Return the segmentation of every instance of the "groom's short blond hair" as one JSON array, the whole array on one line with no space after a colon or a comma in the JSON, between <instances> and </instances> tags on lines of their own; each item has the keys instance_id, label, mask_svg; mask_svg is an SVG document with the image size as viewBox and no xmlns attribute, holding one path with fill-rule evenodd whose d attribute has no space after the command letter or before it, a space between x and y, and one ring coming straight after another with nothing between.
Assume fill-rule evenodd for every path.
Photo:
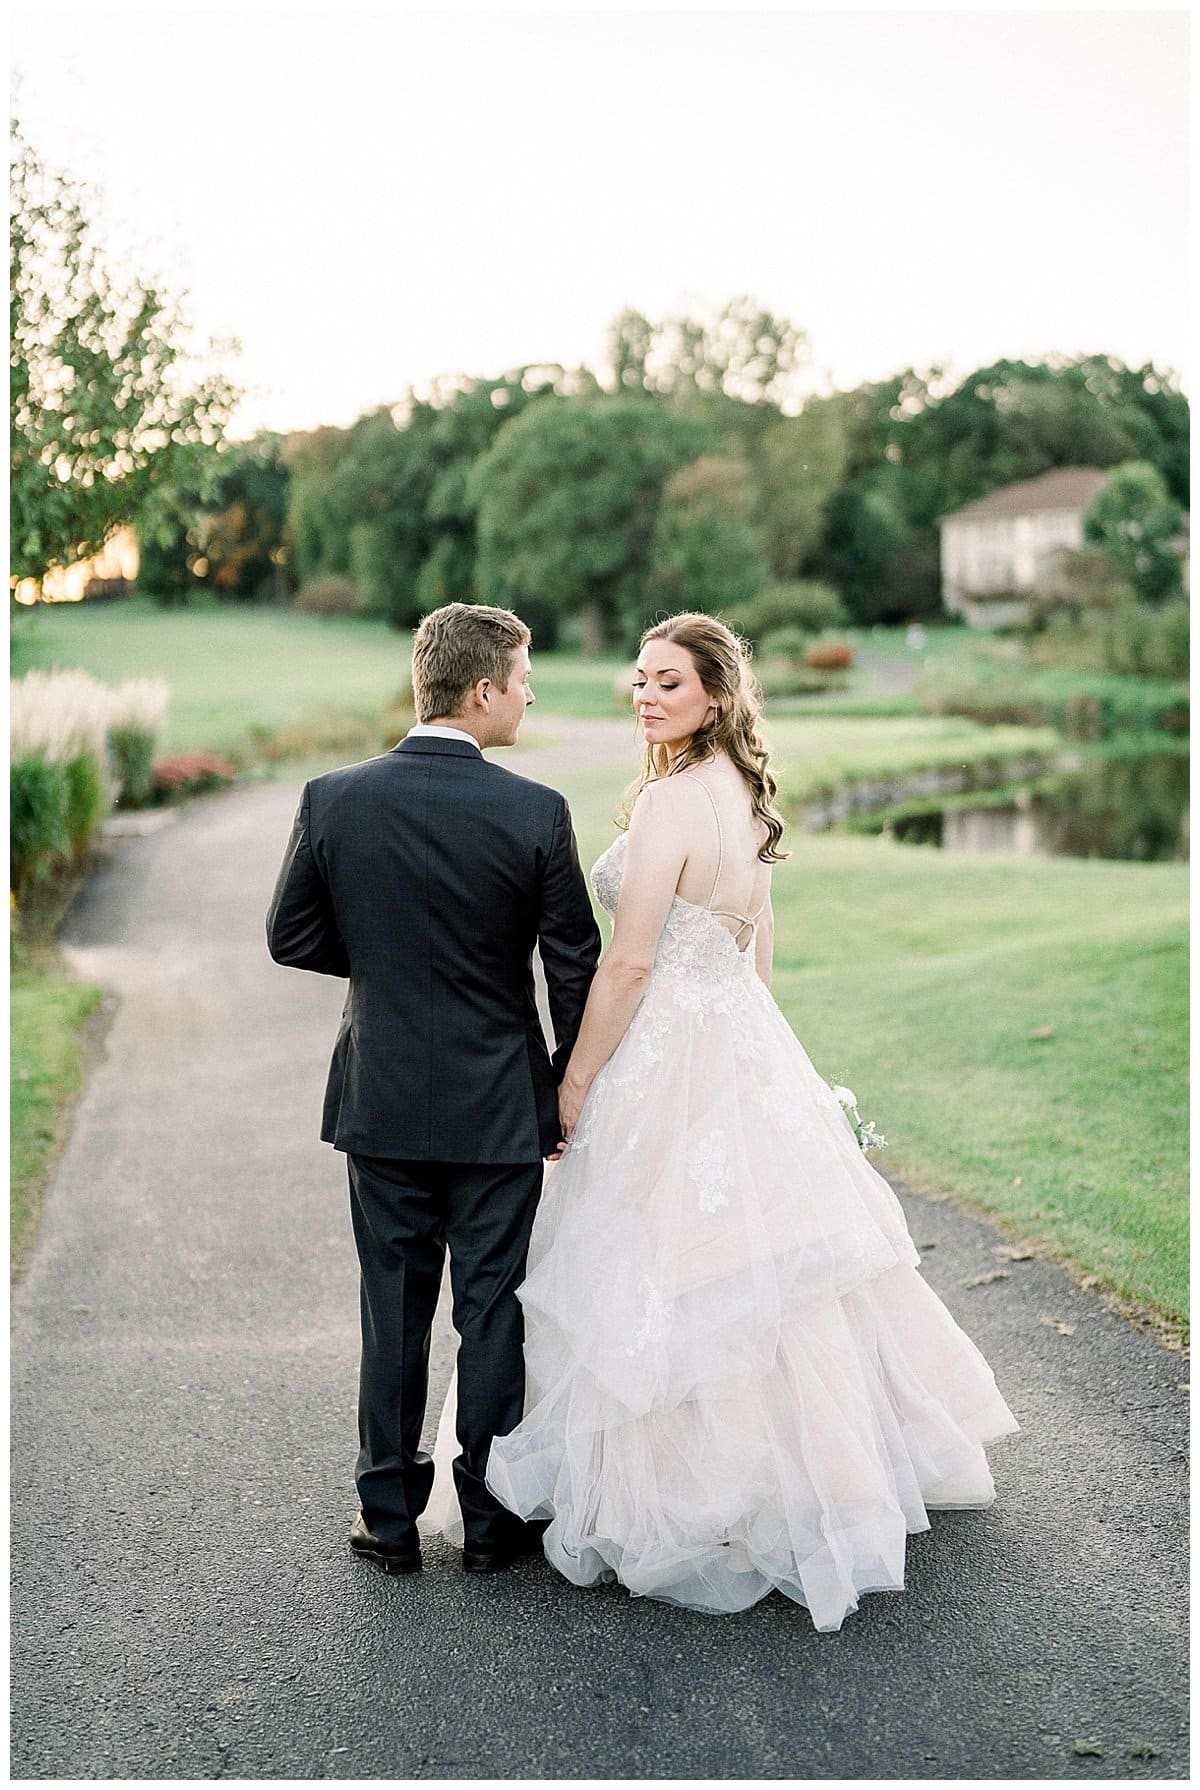
<instances>
[{"instance_id":1,"label":"groom's short blond hair","mask_svg":"<svg viewBox=\"0 0 1200 1790\"><path fill-rule=\"evenodd\" d=\"M529 628L513 612L496 606L455 602L432 611L421 622L414 639L412 669L414 703L418 722L426 724L440 717L457 716L461 711L467 694L482 679L489 678L501 692L506 692L515 652L532 641Z\"/></svg>"}]
</instances>

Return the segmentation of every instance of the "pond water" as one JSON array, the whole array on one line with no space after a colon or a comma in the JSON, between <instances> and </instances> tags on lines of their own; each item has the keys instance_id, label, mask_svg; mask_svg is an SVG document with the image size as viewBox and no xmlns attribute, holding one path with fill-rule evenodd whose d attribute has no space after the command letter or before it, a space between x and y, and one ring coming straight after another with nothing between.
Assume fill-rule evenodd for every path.
<instances>
[{"instance_id":1,"label":"pond water","mask_svg":"<svg viewBox=\"0 0 1200 1790\"><path fill-rule=\"evenodd\" d=\"M1149 753L1132 758L1098 761L1084 769L1041 781L1031 788L1014 790L1010 801L972 805L969 796L932 811L893 812L881 826L902 841L961 851L1106 858L1145 861L1187 860L1189 853L1189 761L1185 753Z\"/></svg>"}]
</instances>

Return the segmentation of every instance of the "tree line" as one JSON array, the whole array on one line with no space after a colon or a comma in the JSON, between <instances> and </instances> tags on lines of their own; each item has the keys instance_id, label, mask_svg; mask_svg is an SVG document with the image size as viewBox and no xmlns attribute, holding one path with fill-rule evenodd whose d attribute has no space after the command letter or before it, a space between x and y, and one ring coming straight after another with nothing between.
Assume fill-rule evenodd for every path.
<instances>
[{"instance_id":1,"label":"tree line","mask_svg":"<svg viewBox=\"0 0 1200 1790\"><path fill-rule=\"evenodd\" d=\"M1132 591L1154 602L1177 593L1179 560L1167 547L1188 497L1189 403L1170 372L1097 355L994 363L957 382L911 369L851 391L806 396L808 342L801 328L745 296L708 318L620 313L609 330L606 376L553 364L520 367L497 378L449 377L341 428L230 443L225 430L239 394L226 373L187 373L176 307L158 288L114 271L81 186L46 171L18 134L12 239L12 573L26 577L94 550L117 521L137 526L142 544L141 586L165 603L203 592L227 601L286 601L377 616L405 629L441 602L473 599L518 608L545 644L627 648L653 615L686 606L722 612L757 636L767 627L910 620L940 608L938 518L1004 485L1065 464L1123 468L1109 516L1094 530Z\"/></svg>"}]
</instances>

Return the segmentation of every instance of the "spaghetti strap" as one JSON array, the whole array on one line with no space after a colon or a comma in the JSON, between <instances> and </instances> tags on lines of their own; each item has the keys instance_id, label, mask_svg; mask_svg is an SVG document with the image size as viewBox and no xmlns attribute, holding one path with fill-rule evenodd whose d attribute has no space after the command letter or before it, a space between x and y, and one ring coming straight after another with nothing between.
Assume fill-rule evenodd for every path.
<instances>
[{"instance_id":1,"label":"spaghetti strap","mask_svg":"<svg viewBox=\"0 0 1200 1790\"><path fill-rule=\"evenodd\" d=\"M717 868L710 894L705 906L708 911L718 911L712 909L711 904L719 884L723 863L723 834L718 807L710 789L704 781L690 772L681 773L697 783L705 792L712 807L717 826L719 851Z\"/></svg>"},{"instance_id":2,"label":"spaghetti strap","mask_svg":"<svg viewBox=\"0 0 1200 1790\"><path fill-rule=\"evenodd\" d=\"M723 833L718 806L711 791L703 780L690 772L680 773L698 783L707 795L713 810L718 832L719 851L717 870L705 909L715 916L731 918L740 922L732 936L736 942L745 928L749 927L753 935L766 905L765 900L752 918L734 910L715 909L711 905L718 887L723 866L724 846Z\"/></svg>"}]
</instances>

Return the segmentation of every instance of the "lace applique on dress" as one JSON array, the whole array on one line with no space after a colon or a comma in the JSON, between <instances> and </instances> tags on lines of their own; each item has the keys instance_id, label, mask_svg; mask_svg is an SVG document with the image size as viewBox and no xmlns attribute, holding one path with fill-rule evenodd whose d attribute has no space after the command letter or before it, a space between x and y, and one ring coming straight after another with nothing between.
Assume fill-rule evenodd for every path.
<instances>
[{"instance_id":1,"label":"lace applique on dress","mask_svg":"<svg viewBox=\"0 0 1200 1790\"><path fill-rule=\"evenodd\" d=\"M642 1277L641 1289L643 1296L643 1320L626 1352L627 1356L632 1358L642 1354L648 1346L661 1343L666 1335L669 1323L669 1309L655 1283L648 1277Z\"/></svg>"},{"instance_id":2,"label":"lace applique on dress","mask_svg":"<svg viewBox=\"0 0 1200 1790\"><path fill-rule=\"evenodd\" d=\"M729 1204L729 1193L733 1184L726 1133L715 1128L692 1144L687 1157L687 1170L689 1177L700 1189L699 1205L704 1212L712 1213Z\"/></svg>"}]
</instances>

